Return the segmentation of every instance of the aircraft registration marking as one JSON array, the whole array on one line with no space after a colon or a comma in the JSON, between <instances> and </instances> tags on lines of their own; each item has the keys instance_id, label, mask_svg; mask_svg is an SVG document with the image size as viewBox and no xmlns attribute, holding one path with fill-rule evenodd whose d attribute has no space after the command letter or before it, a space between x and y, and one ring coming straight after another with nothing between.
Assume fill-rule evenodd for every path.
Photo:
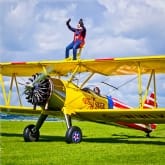
<instances>
[{"instance_id":1,"label":"aircraft registration marking","mask_svg":"<svg viewBox=\"0 0 165 165\"><path fill-rule=\"evenodd\" d=\"M92 98L88 98L86 97L82 99L83 103L86 105L88 105L88 108L91 109L104 109L105 108L105 104L101 102L96 101L96 99L91 97Z\"/></svg>"}]
</instances>

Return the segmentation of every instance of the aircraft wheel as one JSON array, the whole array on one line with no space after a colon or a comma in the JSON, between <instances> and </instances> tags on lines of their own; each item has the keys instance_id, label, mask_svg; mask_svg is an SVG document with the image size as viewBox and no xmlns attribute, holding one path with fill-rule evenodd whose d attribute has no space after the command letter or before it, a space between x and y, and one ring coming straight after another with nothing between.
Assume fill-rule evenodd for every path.
<instances>
[{"instance_id":1,"label":"aircraft wheel","mask_svg":"<svg viewBox=\"0 0 165 165\"><path fill-rule=\"evenodd\" d=\"M69 143L80 143L82 139L82 133L80 128L75 126L70 127L67 131L66 134L65 138L66 136L66 142Z\"/></svg>"},{"instance_id":2,"label":"aircraft wheel","mask_svg":"<svg viewBox=\"0 0 165 165\"><path fill-rule=\"evenodd\" d=\"M39 130L37 130L35 129L35 125L31 125L33 124L26 126L23 132L24 141L27 142L31 142L38 141L39 140L39 136L40 136Z\"/></svg>"}]
</instances>

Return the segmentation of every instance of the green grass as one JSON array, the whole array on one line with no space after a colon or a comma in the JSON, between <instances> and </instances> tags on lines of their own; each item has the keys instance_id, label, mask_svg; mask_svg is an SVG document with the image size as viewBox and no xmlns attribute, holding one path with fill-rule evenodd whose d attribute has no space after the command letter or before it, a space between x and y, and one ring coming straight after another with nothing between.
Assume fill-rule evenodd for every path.
<instances>
[{"instance_id":1,"label":"green grass","mask_svg":"<svg viewBox=\"0 0 165 165\"><path fill-rule=\"evenodd\" d=\"M61 122L45 122L43 126L40 131L41 136L39 142L24 142L22 136L23 128L27 125L36 122L32 121L1 121L1 134L0 138L1 144L1 160L0 164L3 165L82 165L141 165L164 165L165 159L165 125L158 125L158 129L152 133L152 138L146 138L144 132L129 129L121 128L113 126L99 124L87 122L74 122L74 126L75 125L79 126L82 130L83 134L83 141L79 144L66 144L64 137L66 129L65 123Z\"/></svg>"}]
</instances>

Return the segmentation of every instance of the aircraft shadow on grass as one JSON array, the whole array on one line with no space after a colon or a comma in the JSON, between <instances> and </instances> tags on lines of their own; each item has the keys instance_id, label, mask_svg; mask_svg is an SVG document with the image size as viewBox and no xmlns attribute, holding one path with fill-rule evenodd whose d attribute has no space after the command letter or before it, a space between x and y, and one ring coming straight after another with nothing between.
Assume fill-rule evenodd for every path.
<instances>
[{"instance_id":1,"label":"aircraft shadow on grass","mask_svg":"<svg viewBox=\"0 0 165 165\"><path fill-rule=\"evenodd\" d=\"M99 143L117 143L132 144L145 144L160 145L165 145L165 142L164 141L160 141L160 138L164 138L162 137L152 137L148 138L143 136L130 136L126 135L112 134L114 135L111 135L115 137L111 137L97 138L87 138L83 139L84 142ZM156 140L152 141L154 140L151 139L158 139ZM149 139L151 140L148 140Z\"/></svg>"},{"instance_id":2,"label":"aircraft shadow on grass","mask_svg":"<svg viewBox=\"0 0 165 165\"><path fill-rule=\"evenodd\" d=\"M50 141L54 142L56 141L59 142L64 142L65 141L65 137L63 136L57 136L45 135L41 135L40 140L39 138L39 142L52 142ZM21 139L23 135L18 133L0 133L0 136L11 137L21 137Z\"/></svg>"},{"instance_id":3,"label":"aircraft shadow on grass","mask_svg":"<svg viewBox=\"0 0 165 165\"><path fill-rule=\"evenodd\" d=\"M85 136L84 135L83 142L94 143L114 143L131 144L142 144L161 145L165 145L165 143L164 141L160 141L160 138L164 138L162 137L152 137L148 138L150 139L149 141L147 137L146 141L144 136L133 136L123 135L113 134L114 137L93 138L89 138ZM39 140L39 142L63 142L65 141L65 137L63 136L56 136L46 135L42 135ZM22 134L16 133L0 133L0 136L13 137L22 137ZM155 140L152 140L153 139Z\"/></svg>"}]
</instances>

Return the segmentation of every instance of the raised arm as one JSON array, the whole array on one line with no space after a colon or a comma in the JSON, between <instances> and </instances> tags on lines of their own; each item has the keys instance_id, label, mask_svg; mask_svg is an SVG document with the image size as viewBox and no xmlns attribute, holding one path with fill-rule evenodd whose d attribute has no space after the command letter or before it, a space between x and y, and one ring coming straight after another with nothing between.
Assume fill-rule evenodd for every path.
<instances>
[{"instance_id":1,"label":"raised arm","mask_svg":"<svg viewBox=\"0 0 165 165\"><path fill-rule=\"evenodd\" d=\"M71 27L70 23L71 19L69 18L66 22L67 27L72 31L75 32L77 30L75 28Z\"/></svg>"}]
</instances>

